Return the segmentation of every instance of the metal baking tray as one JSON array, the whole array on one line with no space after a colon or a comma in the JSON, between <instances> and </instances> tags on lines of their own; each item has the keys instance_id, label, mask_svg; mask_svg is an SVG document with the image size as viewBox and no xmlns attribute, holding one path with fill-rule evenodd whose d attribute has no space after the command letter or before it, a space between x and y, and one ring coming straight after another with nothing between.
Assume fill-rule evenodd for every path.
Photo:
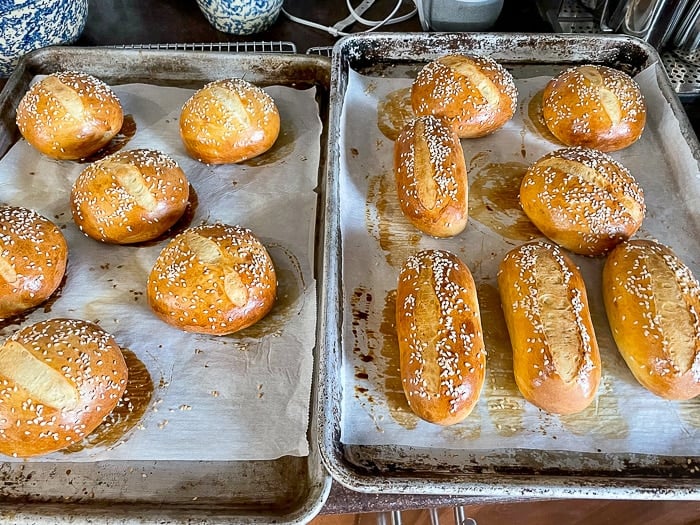
<instances>
[{"instance_id":1,"label":"metal baking tray","mask_svg":"<svg viewBox=\"0 0 700 525\"><path fill-rule=\"evenodd\" d=\"M397 70L417 72L425 63L447 53L461 53L487 55L500 62L518 79L543 75L552 76L571 65L593 63L611 66L633 74L660 60L656 50L637 38L615 35L462 33L456 34L387 34L348 36L337 43L333 52L331 102L326 203L326 235L323 268L325 279L321 306L323 314L322 327L319 408L319 444L324 463L336 481L354 490L371 493L445 494L499 498L551 498L700 499L700 480L696 458L617 453L576 453L552 450L501 449L476 451L390 445L378 446L342 444L343 397L356 394L345 390L341 375L344 352L343 323L347 290L343 288L343 252L339 207L344 197L339 192L342 123L341 119L350 70L378 78L395 75ZM700 146L680 103L660 66L656 74L664 97L679 120L681 132L700 167Z\"/></svg>"},{"instance_id":2,"label":"metal baking tray","mask_svg":"<svg viewBox=\"0 0 700 525\"><path fill-rule=\"evenodd\" d=\"M112 523L305 523L319 512L330 490L331 478L323 467L316 443L316 402L312 399L308 437L311 453L306 457L286 456L270 461L137 461L0 463L0 521L15 523L67 523L105 521ZM53 47L38 50L24 57L0 94L0 158L19 137L15 121L15 109L34 75L64 70L80 70L94 75L110 84L138 82L156 85L198 88L208 81L240 75L257 85L282 85L298 87L316 87L320 117L323 123L318 193L324 195L325 148L330 81L330 64L327 58L287 54L212 53L197 51L134 49ZM313 373L312 397L316 389L317 367ZM314 355L314 367L318 366L318 356Z\"/></svg>"}]
</instances>

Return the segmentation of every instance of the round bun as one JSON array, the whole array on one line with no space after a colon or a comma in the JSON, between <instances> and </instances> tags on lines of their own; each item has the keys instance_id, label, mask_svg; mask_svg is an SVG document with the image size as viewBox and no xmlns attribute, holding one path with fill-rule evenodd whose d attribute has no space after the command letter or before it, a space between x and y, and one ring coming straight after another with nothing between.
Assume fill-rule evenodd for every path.
<instances>
[{"instance_id":1,"label":"round bun","mask_svg":"<svg viewBox=\"0 0 700 525\"><path fill-rule=\"evenodd\" d=\"M266 249L249 229L222 224L213 224L193 227L176 236L160 253L150 273L147 286L147 297L152 310L164 321L185 331L217 335L229 334L250 326L264 317L273 306L276 296L277 281L274 266Z\"/></svg>"},{"instance_id":2,"label":"round bun","mask_svg":"<svg viewBox=\"0 0 700 525\"><path fill-rule=\"evenodd\" d=\"M621 244L608 255L603 271L602 290L606 312L613 336L620 353L638 382L657 396L673 400L686 400L700 395L700 285L688 267L666 246L650 240L632 240Z\"/></svg>"},{"instance_id":3,"label":"round bun","mask_svg":"<svg viewBox=\"0 0 700 525\"><path fill-rule=\"evenodd\" d=\"M585 286L580 272L570 259L558 247L546 242L531 242L511 250L500 264L498 275L499 292L513 351L513 366L516 383L524 398L536 406L550 413L567 414L580 412L590 405L596 394L601 379L601 361L590 313Z\"/></svg>"},{"instance_id":4,"label":"round bun","mask_svg":"<svg viewBox=\"0 0 700 525\"><path fill-rule=\"evenodd\" d=\"M544 89L542 103L542 115L547 127L557 139L567 146L581 146L598 149L602 151L615 151L633 144L642 134L646 120L646 109L643 97L638 84L627 74L615 69L598 65L584 65L567 69L551 80Z\"/></svg>"},{"instance_id":5,"label":"round bun","mask_svg":"<svg viewBox=\"0 0 700 525\"><path fill-rule=\"evenodd\" d=\"M600 151L584 148L565 148L547 154L530 166L522 180L519 198L523 211L543 234L558 244L576 253L591 256L603 255L620 242L629 238L636 233L643 221L645 210L643 191L628 170L610 156Z\"/></svg>"},{"instance_id":6,"label":"round bun","mask_svg":"<svg viewBox=\"0 0 700 525\"><path fill-rule=\"evenodd\" d=\"M63 279L66 267L68 249L66 241L60 230L54 223L32 210L22 207L0 206L0 319L5 319L21 313L42 303L57 289Z\"/></svg>"},{"instance_id":7,"label":"round bun","mask_svg":"<svg viewBox=\"0 0 700 525\"><path fill-rule=\"evenodd\" d=\"M400 356L400 371L404 391L411 410L419 417L429 422L442 425L452 425L465 419L471 412L479 399L485 378L486 360L479 307L474 280L467 266L455 254L440 250L424 250L407 259L399 275L397 290L396 326Z\"/></svg>"},{"instance_id":8,"label":"round bun","mask_svg":"<svg viewBox=\"0 0 700 525\"><path fill-rule=\"evenodd\" d=\"M72 160L84 158L94 153L104 146L120 131L123 121L123 111L119 100L113 91L102 81L90 75L78 72L59 72L47 76L30 87L19 103L16 113L17 126L25 139L40 152L55 159Z\"/></svg>"},{"instance_id":9,"label":"round bun","mask_svg":"<svg viewBox=\"0 0 700 525\"><path fill-rule=\"evenodd\" d=\"M93 323L72 319L51 319L25 327L11 336L0 348L0 398L0 453L20 457L34 456L60 450L80 441L96 428L116 406L126 387L128 372L121 350L112 336Z\"/></svg>"},{"instance_id":10,"label":"round bun","mask_svg":"<svg viewBox=\"0 0 700 525\"><path fill-rule=\"evenodd\" d=\"M446 55L429 63L421 69L412 85L411 96L412 107L417 116L436 115L446 118L460 138L473 138L487 135L502 127L514 114L517 104L517 90L512 75L498 63L487 57L456 55Z\"/></svg>"},{"instance_id":11,"label":"round bun","mask_svg":"<svg viewBox=\"0 0 700 525\"><path fill-rule=\"evenodd\" d=\"M74 222L86 235L103 242L119 244L137 243L154 239L161 235L177 222L187 208L189 195L189 183L183 171L174 160L164 153L155 150L137 149L117 152L93 163L83 170L74 183L71 193L71 209Z\"/></svg>"},{"instance_id":12,"label":"round bun","mask_svg":"<svg viewBox=\"0 0 700 525\"><path fill-rule=\"evenodd\" d=\"M194 94L183 106L180 117L180 134L187 152L194 158L205 163L215 164L237 163L264 153L274 144L280 132L280 119L277 107L272 97L260 88L242 79L233 78L213 82L208 84Z\"/></svg>"},{"instance_id":13,"label":"round bun","mask_svg":"<svg viewBox=\"0 0 700 525\"><path fill-rule=\"evenodd\" d=\"M400 206L404 214L416 228L429 235L437 237L448 237L456 235L464 230L468 221L468 188L467 173L463 151L459 139L446 121L439 117L429 115L414 119L401 132L394 145L394 169Z\"/></svg>"}]
</instances>

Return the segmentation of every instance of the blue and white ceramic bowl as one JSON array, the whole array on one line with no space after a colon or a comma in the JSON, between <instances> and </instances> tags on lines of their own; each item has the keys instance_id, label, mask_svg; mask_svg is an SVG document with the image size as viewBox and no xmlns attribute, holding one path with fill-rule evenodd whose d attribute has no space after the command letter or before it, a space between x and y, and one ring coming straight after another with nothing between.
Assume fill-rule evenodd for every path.
<instances>
[{"instance_id":1,"label":"blue and white ceramic bowl","mask_svg":"<svg viewBox=\"0 0 700 525\"><path fill-rule=\"evenodd\" d=\"M87 17L88 0L0 0L0 77L8 77L22 56L32 50L52 45L63 45L73 43L83 31Z\"/></svg>"},{"instance_id":2,"label":"blue and white ceramic bowl","mask_svg":"<svg viewBox=\"0 0 700 525\"><path fill-rule=\"evenodd\" d=\"M223 32L239 35L245 35L257 33L266 29L275 22L278 17L283 4L283 0L197 0L198 6L212 26Z\"/></svg>"}]
</instances>

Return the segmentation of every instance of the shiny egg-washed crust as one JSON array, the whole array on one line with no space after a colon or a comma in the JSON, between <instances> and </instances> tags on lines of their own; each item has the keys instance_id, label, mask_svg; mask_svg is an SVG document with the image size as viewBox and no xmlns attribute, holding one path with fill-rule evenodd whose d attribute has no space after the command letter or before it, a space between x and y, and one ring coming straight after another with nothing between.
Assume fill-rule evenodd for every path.
<instances>
[{"instance_id":1,"label":"shiny egg-washed crust","mask_svg":"<svg viewBox=\"0 0 700 525\"><path fill-rule=\"evenodd\" d=\"M468 187L467 172L462 148L459 139L449 125L444 119L430 115L416 118L406 125L395 142L394 149L394 169L399 203L404 214L414 226L423 232L436 237L449 237L459 234L466 227L468 220Z\"/></svg>"},{"instance_id":2,"label":"shiny egg-washed crust","mask_svg":"<svg viewBox=\"0 0 700 525\"><path fill-rule=\"evenodd\" d=\"M545 155L530 166L522 179L519 197L522 209L538 229L551 240L571 251L583 255L596 256L605 254L616 245L634 235L642 224L646 209L642 189L628 170L621 164L605 153L587 148L576 147L560 149Z\"/></svg>"},{"instance_id":3,"label":"shiny egg-washed crust","mask_svg":"<svg viewBox=\"0 0 700 525\"><path fill-rule=\"evenodd\" d=\"M409 406L416 415L429 422L441 425L452 425L465 419L473 409L479 399L485 376L486 358L480 314L475 285L468 267L454 254L440 250L424 250L408 258L399 274L396 307L396 326L400 356L400 372L404 390Z\"/></svg>"},{"instance_id":4,"label":"shiny egg-washed crust","mask_svg":"<svg viewBox=\"0 0 700 525\"><path fill-rule=\"evenodd\" d=\"M460 138L473 138L485 136L502 127L514 114L517 104L518 93L512 75L496 61L487 57L458 55L445 55L425 65L415 78L411 90L411 103L416 116L433 115L444 117L451 125Z\"/></svg>"},{"instance_id":5,"label":"shiny egg-washed crust","mask_svg":"<svg viewBox=\"0 0 700 525\"><path fill-rule=\"evenodd\" d=\"M646 108L643 96L637 83L626 73L609 67L597 65L583 65L567 69L551 80L544 89L542 101L542 114L547 127L557 139L567 146L583 146L608 152L623 149L637 141L642 134L646 123Z\"/></svg>"},{"instance_id":6,"label":"shiny egg-washed crust","mask_svg":"<svg viewBox=\"0 0 700 525\"><path fill-rule=\"evenodd\" d=\"M588 407L595 397L601 377L601 359L590 315L585 285L578 269L562 250L547 242L535 241L510 250L501 263L497 277L500 297L513 352L513 366L516 383L524 398L536 406L550 413L561 414L577 413Z\"/></svg>"},{"instance_id":7,"label":"shiny egg-washed crust","mask_svg":"<svg viewBox=\"0 0 700 525\"><path fill-rule=\"evenodd\" d=\"M276 297L277 281L273 263L265 247L250 230L236 226L221 224L210 224L190 228L172 239L159 255L150 273L147 285L147 296L150 307L160 318L171 325L186 331L217 335L229 334L250 326L264 317L271 310Z\"/></svg>"},{"instance_id":8,"label":"shiny egg-washed crust","mask_svg":"<svg viewBox=\"0 0 700 525\"><path fill-rule=\"evenodd\" d=\"M93 323L81 320L56 318L26 326L6 340L0 350L0 453L11 456L26 457L45 454L68 447L80 441L93 431L116 406L127 386L128 370L120 348L112 336Z\"/></svg>"},{"instance_id":9,"label":"shiny egg-washed crust","mask_svg":"<svg viewBox=\"0 0 700 525\"><path fill-rule=\"evenodd\" d=\"M180 117L180 134L184 145L189 155L195 159L208 164L217 164L238 163L261 154L270 149L278 137L280 129L280 118L278 109L272 97L259 87L239 78L234 78L211 82L193 94L183 106Z\"/></svg>"},{"instance_id":10,"label":"shiny egg-washed crust","mask_svg":"<svg viewBox=\"0 0 700 525\"><path fill-rule=\"evenodd\" d=\"M189 196L189 183L183 171L175 161L164 153L154 150L137 149L117 152L91 164L83 170L73 184L70 200L73 219L82 232L95 239L106 243L125 244L148 241L160 236L176 223L186 210Z\"/></svg>"},{"instance_id":11,"label":"shiny egg-washed crust","mask_svg":"<svg viewBox=\"0 0 700 525\"><path fill-rule=\"evenodd\" d=\"M108 85L93 76L78 72L69 71L51 74L31 86L20 101L16 113L16 123L23 137L37 150L50 157L62 160L75 160L90 156L108 143L121 129L124 117L121 102Z\"/></svg>"},{"instance_id":12,"label":"shiny egg-washed crust","mask_svg":"<svg viewBox=\"0 0 700 525\"><path fill-rule=\"evenodd\" d=\"M34 211L23 207L0 206L0 319L4 319L17 315L46 301L60 285L65 273L68 254L68 246L60 229L51 221Z\"/></svg>"},{"instance_id":13,"label":"shiny egg-washed crust","mask_svg":"<svg viewBox=\"0 0 700 525\"><path fill-rule=\"evenodd\" d=\"M608 255L603 271L602 289L605 307L611 330L619 351L637 381L654 394L667 399L684 400L700 395L700 285L690 270L671 249L655 241L633 240L621 244Z\"/></svg>"}]
</instances>

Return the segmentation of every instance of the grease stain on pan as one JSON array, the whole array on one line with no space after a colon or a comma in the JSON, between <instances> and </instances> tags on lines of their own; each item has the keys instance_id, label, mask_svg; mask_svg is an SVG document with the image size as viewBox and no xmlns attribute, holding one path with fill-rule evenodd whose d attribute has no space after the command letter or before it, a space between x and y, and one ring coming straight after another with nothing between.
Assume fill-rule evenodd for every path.
<instances>
[{"instance_id":1,"label":"grease stain on pan","mask_svg":"<svg viewBox=\"0 0 700 525\"><path fill-rule=\"evenodd\" d=\"M377 126L384 136L393 141L397 139L401 131L415 116L412 108L411 99L411 87L396 90L387 94L386 98L378 102L377 109Z\"/></svg>"},{"instance_id":2,"label":"grease stain on pan","mask_svg":"<svg viewBox=\"0 0 700 525\"><path fill-rule=\"evenodd\" d=\"M581 412L575 414L558 416L564 428L574 434L588 436L594 439L623 439L629 436L629 430L626 420L620 413L617 398L612 384L614 380L604 372L598 390L597 395L592 404Z\"/></svg>"},{"instance_id":3,"label":"grease stain on pan","mask_svg":"<svg viewBox=\"0 0 700 525\"><path fill-rule=\"evenodd\" d=\"M541 90L533 95L531 99L527 103L527 115L523 115L523 120L528 130L557 145L563 145L550 131L545 122L542 111L543 91Z\"/></svg>"},{"instance_id":4,"label":"grease stain on pan","mask_svg":"<svg viewBox=\"0 0 700 525\"><path fill-rule=\"evenodd\" d=\"M275 142L269 150L255 157L245 160L239 164L243 166L258 167L267 166L282 161L294 151L296 139L293 128L289 123L289 119L285 119L280 117L280 132Z\"/></svg>"}]
</instances>

